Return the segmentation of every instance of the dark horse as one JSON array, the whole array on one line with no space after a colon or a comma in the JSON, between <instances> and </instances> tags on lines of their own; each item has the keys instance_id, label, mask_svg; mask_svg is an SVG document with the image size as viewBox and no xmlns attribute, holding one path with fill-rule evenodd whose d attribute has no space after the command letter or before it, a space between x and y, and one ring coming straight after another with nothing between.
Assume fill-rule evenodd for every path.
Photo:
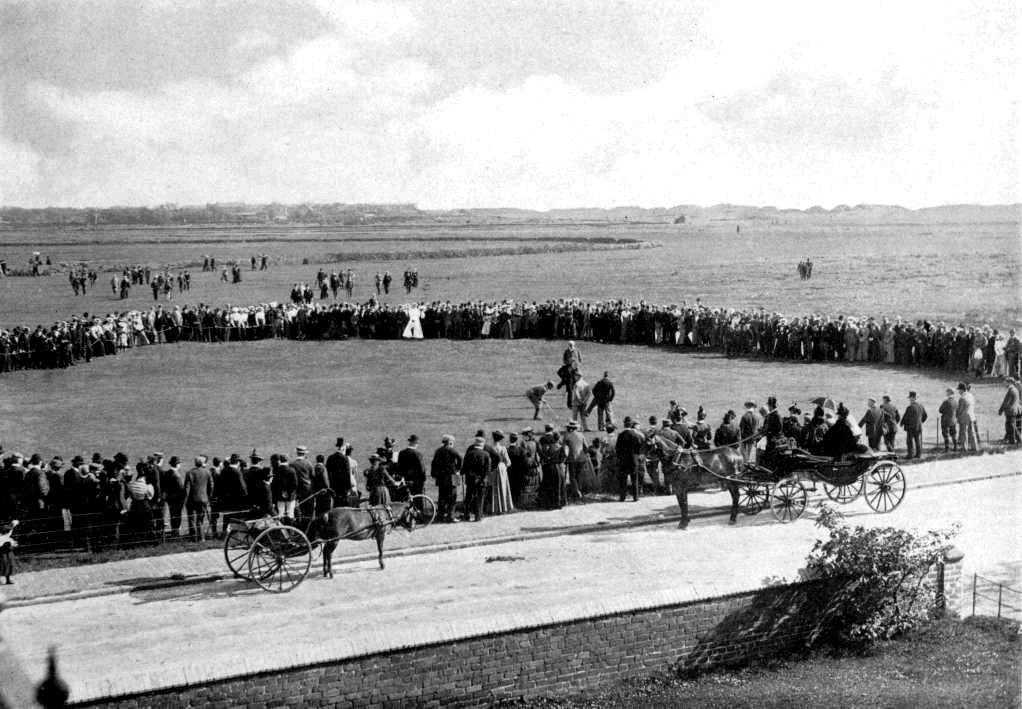
<instances>
[{"instance_id":1,"label":"dark horse","mask_svg":"<svg viewBox=\"0 0 1022 709\"><path fill-rule=\"evenodd\" d=\"M362 508L339 507L317 516L312 532L312 540L318 539L323 541L323 575L327 578L333 578L332 565L332 556L340 540L345 539L355 540L376 539L379 565L381 570L385 568L383 557L384 538L391 527L399 526L409 531L413 530L420 516L419 511L412 505L406 505L396 516L389 506Z\"/></svg>"},{"instance_id":2,"label":"dark horse","mask_svg":"<svg viewBox=\"0 0 1022 709\"><path fill-rule=\"evenodd\" d=\"M649 452L661 462L665 482L676 496L681 513L679 528L687 528L689 521L688 494L690 490L703 489L717 485L729 492L731 499L729 524L736 524L739 505L741 484L737 480L743 476L744 460L736 450L726 447L707 449L682 448L665 438L655 435L649 441Z\"/></svg>"}]
</instances>

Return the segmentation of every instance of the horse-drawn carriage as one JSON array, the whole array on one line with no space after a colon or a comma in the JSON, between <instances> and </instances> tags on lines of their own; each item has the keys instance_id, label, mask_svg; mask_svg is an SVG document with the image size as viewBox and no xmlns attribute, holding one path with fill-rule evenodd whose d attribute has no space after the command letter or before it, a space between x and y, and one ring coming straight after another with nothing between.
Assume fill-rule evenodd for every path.
<instances>
[{"instance_id":1,"label":"horse-drawn carriage","mask_svg":"<svg viewBox=\"0 0 1022 709\"><path fill-rule=\"evenodd\" d=\"M392 527L402 527L411 531L416 525L427 526L435 519L436 506L427 495L407 495L399 502L401 509L395 513L389 506L373 507L364 505L369 501L362 498L358 507L336 507L325 513L298 519L287 518L277 515L252 517L231 517L223 546L226 565L236 577L255 582L264 590L279 593L291 591L304 581L310 570L314 555L322 554L325 575L332 576L330 558L338 542L343 539L376 539L380 565L383 569L383 540ZM316 493L297 504L298 510L321 494L332 494L328 489Z\"/></svg>"},{"instance_id":2,"label":"horse-drawn carriage","mask_svg":"<svg viewBox=\"0 0 1022 709\"><path fill-rule=\"evenodd\" d=\"M872 452L852 454L840 460L813 455L792 445L773 449L757 463L747 463L733 447L722 447L705 450L679 447L663 437L652 436L647 461L662 466L665 480L677 497L682 516L681 527L688 524L688 491L725 488L731 495L730 523L735 524L738 511L751 516L767 506L778 521L785 523L797 520L808 506L808 493L819 483L828 498L840 504L848 504L862 495L874 511L884 513L893 511L904 500L906 480L894 454Z\"/></svg>"},{"instance_id":3,"label":"horse-drawn carriage","mask_svg":"<svg viewBox=\"0 0 1022 709\"><path fill-rule=\"evenodd\" d=\"M806 481L813 490L818 482L829 499L840 504L849 504L862 495L870 508L879 513L889 513L899 506L906 492L906 478L893 453L869 451L850 454L839 460L824 456L816 456L792 445L774 451L759 464L746 465L746 471L754 475L761 471L779 480L773 488L757 489L750 497L767 501L775 515L782 523L798 519L804 511L808 500Z\"/></svg>"}]
</instances>

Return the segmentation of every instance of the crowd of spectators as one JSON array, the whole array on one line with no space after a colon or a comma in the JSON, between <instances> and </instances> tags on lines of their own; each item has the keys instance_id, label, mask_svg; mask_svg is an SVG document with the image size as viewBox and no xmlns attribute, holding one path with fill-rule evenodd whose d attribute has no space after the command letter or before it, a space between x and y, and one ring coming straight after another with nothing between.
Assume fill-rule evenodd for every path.
<instances>
[{"instance_id":1,"label":"crowd of spectators","mask_svg":"<svg viewBox=\"0 0 1022 709\"><path fill-rule=\"evenodd\" d=\"M1007 335L992 327L883 317L810 315L791 318L772 311L711 308L703 304L660 305L622 301L587 302L575 299L534 302L439 302L393 305L371 299L366 302L316 302L293 294L289 302L239 306L181 305L115 312L102 316L81 315L51 325L0 330L0 373L18 369L65 367L135 346L179 342L219 342L273 338L304 339L399 339L408 335L413 320L417 337L467 340L485 338L521 339L526 338L572 339L606 343L641 344L720 353L730 357L756 357L812 362L856 362L942 369L976 376L1019 377L1022 344L1013 329Z\"/></svg>"},{"instance_id":2,"label":"crowd of spectators","mask_svg":"<svg viewBox=\"0 0 1022 709\"><path fill-rule=\"evenodd\" d=\"M267 462L255 449L246 458L236 452L222 457L195 456L187 467L179 457L155 452L130 464L127 454L73 456L67 466L60 455L45 462L39 454L0 453L0 525L19 519L18 537L22 550L31 552L76 549L98 550L155 544L184 535L195 541L226 534L228 517L269 515L307 519L334 506L356 506L365 501L359 491L366 491L370 504L389 504L389 488L397 481L411 494L423 494L428 475L436 482L439 521L453 522L521 509L557 509L594 491L618 493L622 500L630 489L636 497L643 479L665 493L664 477L655 464L647 468L644 456L655 449L654 438L663 438L682 448L734 447L747 462L756 462L759 447L767 451L792 444L811 453L835 458L858 451L896 451L900 429L905 433L908 459L922 455L922 428L929 414L911 391L903 409L886 397L868 400L861 419L850 418L845 405L821 400L804 411L794 403L783 414L773 396L762 407L748 400L741 415L730 409L714 427L701 407L690 420L688 411L673 400L663 417L650 416L646 428L640 429L637 420L625 416L620 431L609 414L596 435L587 438L575 419L558 430L549 423L541 433L529 426L516 433L478 431L464 456L456 451L454 437L445 434L428 465L413 434L400 452L389 436L369 459L363 477L350 445L338 437L334 452L310 458L306 446L296 446L295 454L273 453ZM946 450L977 451L976 409L969 385L961 381L936 410ZM1009 377L1005 401L1006 443L1022 444L1022 383Z\"/></svg>"}]
</instances>

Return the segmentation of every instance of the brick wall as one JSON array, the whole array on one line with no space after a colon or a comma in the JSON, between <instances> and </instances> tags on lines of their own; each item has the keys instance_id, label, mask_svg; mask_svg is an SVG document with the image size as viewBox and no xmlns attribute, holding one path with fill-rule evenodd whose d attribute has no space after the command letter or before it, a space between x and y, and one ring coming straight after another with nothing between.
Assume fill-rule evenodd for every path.
<instances>
[{"instance_id":1,"label":"brick wall","mask_svg":"<svg viewBox=\"0 0 1022 709\"><path fill-rule=\"evenodd\" d=\"M802 646L816 627L835 584L833 580L774 587L725 597L614 614L366 656L325 664L80 705L124 708L169 707L341 707L474 706L517 696L554 695L670 668L695 670L715 665L737 664Z\"/></svg>"},{"instance_id":2,"label":"brick wall","mask_svg":"<svg viewBox=\"0 0 1022 709\"><path fill-rule=\"evenodd\" d=\"M842 581L830 579L773 587L722 597L652 607L518 629L308 666L138 695L85 703L78 705L130 709L145 707L194 707L266 709L273 707L451 707L484 705L507 698L562 694L664 670L697 671L710 667L740 664L803 647L820 626L828 602ZM935 604L951 615L959 615L962 597L961 552L953 548L930 573L936 595Z\"/></svg>"}]
</instances>

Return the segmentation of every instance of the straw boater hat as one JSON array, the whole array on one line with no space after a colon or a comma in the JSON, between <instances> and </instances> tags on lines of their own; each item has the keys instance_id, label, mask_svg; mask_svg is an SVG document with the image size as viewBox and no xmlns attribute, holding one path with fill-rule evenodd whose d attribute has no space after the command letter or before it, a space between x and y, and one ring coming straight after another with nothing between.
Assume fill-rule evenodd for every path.
<instances>
[{"instance_id":1,"label":"straw boater hat","mask_svg":"<svg viewBox=\"0 0 1022 709\"><path fill-rule=\"evenodd\" d=\"M566 424L566 428L570 430L572 430L577 429L579 425L576 421L572 420L569 420Z\"/></svg>"}]
</instances>

